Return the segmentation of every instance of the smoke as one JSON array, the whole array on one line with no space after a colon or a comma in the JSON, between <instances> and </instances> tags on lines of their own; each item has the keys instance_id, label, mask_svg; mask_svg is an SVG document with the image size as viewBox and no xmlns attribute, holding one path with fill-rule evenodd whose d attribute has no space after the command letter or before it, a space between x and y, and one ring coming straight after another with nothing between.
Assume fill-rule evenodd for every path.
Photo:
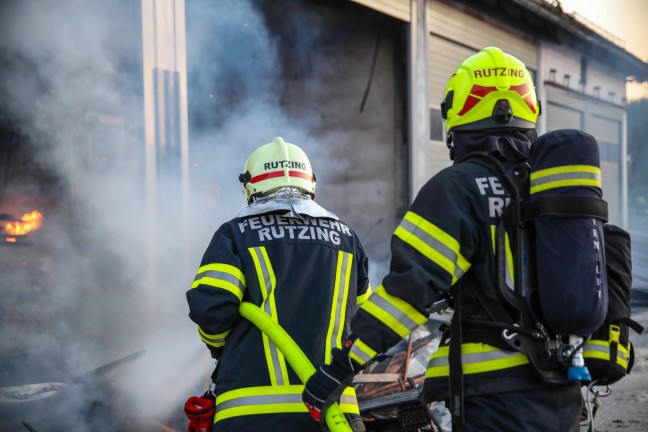
<instances>
[{"instance_id":1,"label":"smoke","mask_svg":"<svg viewBox=\"0 0 648 432\"><path fill-rule=\"evenodd\" d=\"M173 186L181 181L176 175L158 179L157 203L156 284L152 288L146 274L150 259L147 232L142 87L140 2L87 0L29 1L10 0L0 4L0 100L0 111L18 122L29 137L35 160L53 173L59 187L48 195L41 184L13 185L12 196L29 196L23 202L40 206L46 220L36 246L20 250L28 262L29 274L42 271L39 288L5 300L9 308L36 304L34 315L44 324L37 328L3 327L3 335L22 346L10 375L2 375L2 385L21 385L48 381L73 383L75 377L140 350L146 354L120 367L120 387L111 403L102 387L103 368L89 383L70 385L65 403L66 430L91 430L100 416L89 422L88 400L103 400L117 410L136 407L150 419L164 420L181 409L185 398L202 390L212 365L189 319L184 293L193 278L182 266L183 245L179 219L175 217L181 198ZM308 140L317 120L304 114L297 125L282 109L278 47L251 1L187 1L187 47L189 98L191 191L189 261L196 268L214 230L245 204L237 179L246 157L253 149L279 135L302 146L316 159L327 152ZM50 418L50 423L31 422L36 431L60 428ZM5 361L16 346L2 342L0 354ZM13 212L24 211L15 202L3 204ZM316 30L300 39L305 50ZM13 273L9 285L25 282ZM149 320L152 302L156 311L154 321ZM40 418L28 412L22 420Z\"/></svg>"},{"instance_id":2,"label":"smoke","mask_svg":"<svg viewBox=\"0 0 648 432\"><path fill-rule=\"evenodd\" d=\"M254 8L259 2L225 0L217 2L187 2L187 43L188 73L191 88L189 102L192 127L191 145L192 157L192 182L196 185L194 198L199 211L198 217L204 216L207 223L221 222L232 217L244 204L242 188L237 182L247 156L257 147L279 136L304 148L314 161L322 153L309 136L309 131L316 127L315 117L306 117L297 122L284 111L282 96L286 79L279 56L280 47L275 35L282 29L273 29L273 36L262 15ZM300 40L311 40L317 32L317 27L306 27L299 32ZM215 211L225 217L214 222ZM306 46L302 49L293 46L299 53L309 50ZM196 234L204 239L205 233L196 229ZM215 191L218 197L210 196Z\"/></svg>"}]
</instances>

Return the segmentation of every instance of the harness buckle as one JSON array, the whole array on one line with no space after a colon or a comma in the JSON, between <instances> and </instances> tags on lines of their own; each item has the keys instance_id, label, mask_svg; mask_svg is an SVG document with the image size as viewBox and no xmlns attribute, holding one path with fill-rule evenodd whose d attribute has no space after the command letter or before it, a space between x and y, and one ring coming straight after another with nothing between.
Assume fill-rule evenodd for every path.
<instances>
[{"instance_id":1,"label":"harness buckle","mask_svg":"<svg viewBox=\"0 0 648 432\"><path fill-rule=\"evenodd\" d=\"M606 385L604 391L599 391L597 387L595 385L591 385L590 388L590 392L591 392L596 396L602 397L606 397L610 395L612 393L612 389L610 385Z\"/></svg>"},{"instance_id":2,"label":"harness buckle","mask_svg":"<svg viewBox=\"0 0 648 432\"><path fill-rule=\"evenodd\" d=\"M213 400L215 400L217 395L216 395L215 391L216 389L216 385L214 381L211 381L208 388L205 392L202 397L207 398Z\"/></svg>"}]
</instances>

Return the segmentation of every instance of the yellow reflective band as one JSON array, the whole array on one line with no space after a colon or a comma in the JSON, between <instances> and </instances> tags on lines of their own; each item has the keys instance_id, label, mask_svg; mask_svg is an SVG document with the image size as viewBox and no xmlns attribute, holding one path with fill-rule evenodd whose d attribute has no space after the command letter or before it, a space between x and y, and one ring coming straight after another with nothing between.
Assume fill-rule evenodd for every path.
<instances>
[{"instance_id":1,"label":"yellow reflective band","mask_svg":"<svg viewBox=\"0 0 648 432\"><path fill-rule=\"evenodd\" d=\"M514 270L513 255L511 249L508 233L505 233L505 241L506 263L507 266L506 271L506 284L509 289L514 290Z\"/></svg>"},{"instance_id":2,"label":"yellow reflective band","mask_svg":"<svg viewBox=\"0 0 648 432\"><path fill-rule=\"evenodd\" d=\"M223 393L216 398L216 415L214 419L214 423L229 418L247 415L283 413L308 412L301 399L301 394L304 388L304 385L288 385L286 386L272 386L254 387L238 389Z\"/></svg>"},{"instance_id":3,"label":"yellow reflective band","mask_svg":"<svg viewBox=\"0 0 648 432\"><path fill-rule=\"evenodd\" d=\"M213 335L205 332L199 327L198 328L200 338L203 342L207 344L218 348L224 346L226 337L230 332L232 330L228 330L222 333Z\"/></svg>"},{"instance_id":4,"label":"yellow reflective band","mask_svg":"<svg viewBox=\"0 0 648 432\"><path fill-rule=\"evenodd\" d=\"M302 395L304 388L304 384L295 384L297 385L277 386L264 386L241 388L226 392L219 395L216 400L216 404L218 404L235 399L254 396L263 396L268 395L272 396L279 395ZM346 387L341 394L355 398L356 394L354 387ZM311 373L315 373L315 369L312 369Z\"/></svg>"},{"instance_id":5,"label":"yellow reflective band","mask_svg":"<svg viewBox=\"0 0 648 432\"><path fill-rule=\"evenodd\" d=\"M245 278L242 272L237 268L232 265L218 263L205 265L199 268L191 288L195 288L200 285L205 285L223 289L235 295L240 301L243 296L243 291L245 288Z\"/></svg>"},{"instance_id":6,"label":"yellow reflective band","mask_svg":"<svg viewBox=\"0 0 648 432\"><path fill-rule=\"evenodd\" d=\"M451 277L451 283L454 284L470 267L470 263L461 255L458 241L438 227L415 213L408 211L398 227L393 234L433 262L449 273Z\"/></svg>"},{"instance_id":7,"label":"yellow reflective band","mask_svg":"<svg viewBox=\"0 0 648 432\"><path fill-rule=\"evenodd\" d=\"M260 289L263 300L261 308L270 318L273 322L278 323L274 291L276 284L276 278L265 247L253 247L248 250L254 262ZM270 378L272 385L285 385L289 383L287 367L283 354L277 348L275 344L270 341L267 335L263 332L262 336L266 361Z\"/></svg>"},{"instance_id":8,"label":"yellow reflective band","mask_svg":"<svg viewBox=\"0 0 648 432\"><path fill-rule=\"evenodd\" d=\"M362 305L361 309L372 315L386 326L394 331L401 337L405 337L413 330L427 321L428 317L420 312L415 308L405 301L395 296L389 294L381 284L367 301Z\"/></svg>"},{"instance_id":9,"label":"yellow reflective band","mask_svg":"<svg viewBox=\"0 0 648 432\"><path fill-rule=\"evenodd\" d=\"M230 418L251 415L267 414L286 413L293 413L308 412L303 402L295 398L294 402L274 403L266 403L234 407L223 410L224 409L217 409L214 423Z\"/></svg>"},{"instance_id":10,"label":"yellow reflective band","mask_svg":"<svg viewBox=\"0 0 648 432\"><path fill-rule=\"evenodd\" d=\"M524 354L517 352L507 352L486 344L478 343L467 343L462 345L462 366L464 374L472 374L496 371L510 368L530 363L529 360ZM448 360L449 346L441 346L430 358L425 378L445 377L449 376L449 365Z\"/></svg>"},{"instance_id":11,"label":"yellow reflective band","mask_svg":"<svg viewBox=\"0 0 648 432\"><path fill-rule=\"evenodd\" d=\"M565 166L550 168L531 173L531 187L530 192L532 194L555 188L575 186L590 186L602 189L600 168L588 165L569 165Z\"/></svg>"},{"instance_id":12,"label":"yellow reflective band","mask_svg":"<svg viewBox=\"0 0 648 432\"><path fill-rule=\"evenodd\" d=\"M491 233L491 237L493 253L496 253L496 226L494 225L490 225Z\"/></svg>"},{"instance_id":13,"label":"yellow reflective band","mask_svg":"<svg viewBox=\"0 0 648 432\"><path fill-rule=\"evenodd\" d=\"M608 341L598 340L590 340L583 346L583 357L586 359L598 359L608 361L611 359L610 350L610 344ZM630 356L630 343L628 343L626 347L621 344L617 344L617 355L615 362L625 369L628 367L628 360Z\"/></svg>"},{"instance_id":14,"label":"yellow reflective band","mask_svg":"<svg viewBox=\"0 0 648 432\"><path fill-rule=\"evenodd\" d=\"M366 291L361 295L357 297L356 301L356 305L360 306L361 305L366 302L372 293L372 289L370 284L369 284Z\"/></svg>"},{"instance_id":15,"label":"yellow reflective band","mask_svg":"<svg viewBox=\"0 0 648 432\"><path fill-rule=\"evenodd\" d=\"M345 319L350 277L353 265L353 255L342 251L338 251L338 256L336 270L335 284L333 294L332 304L330 308L331 312L327 331L326 342L323 360L325 364L330 364L331 358L330 353L332 348L341 346L341 340Z\"/></svg>"},{"instance_id":16,"label":"yellow reflective band","mask_svg":"<svg viewBox=\"0 0 648 432\"><path fill-rule=\"evenodd\" d=\"M356 395L355 388L350 386L345 388L340 398L339 406L342 411L346 413L350 413L359 414L359 408Z\"/></svg>"},{"instance_id":17,"label":"yellow reflective band","mask_svg":"<svg viewBox=\"0 0 648 432\"><path fill-rule=\"evenodd\" d=\"M241 388L229 391L221 394L217 397L216 402L217 405L230 400L255 396L264 396L268 395L272 396L279 395L301 395L304 389L304 384L297 384L299 385L275 386L264 386Z\"/></svg>"},{"instance_id":18,"label":"yellow reflective band","mask_svg":"<svg viewBox=\"0 0 648 432\"><path fill-rule=\"evenodd\" d=\"M304 413L308 412L302 400L303 384L277 387L269 386L242 388L226 392L218 396L216 400L216 412L214 423L229 418L250 415L285 413ZM347 387L340 398L339 408L345 413L360 414L354 388Z\"/></svg>"},{"instance_id":19,"label":"yellow reflective band","mask_svg":"<svg viewBox=\"0 0 648 432\"><path fill-rule=\"evenodd\" d=\"M357 338L353 343L350 349L349 354L350 358L357 362L361 366L363 365L372 359L377 355L377 352L370 347L363 341L361 339Z\"/></svg>"}]
</instances>

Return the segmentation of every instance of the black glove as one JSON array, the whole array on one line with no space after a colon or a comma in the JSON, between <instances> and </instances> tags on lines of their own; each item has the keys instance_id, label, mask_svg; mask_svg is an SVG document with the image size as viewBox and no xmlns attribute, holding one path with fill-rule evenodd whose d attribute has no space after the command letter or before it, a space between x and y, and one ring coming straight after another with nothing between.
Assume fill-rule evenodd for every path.
<instances>
[{"instance_id":1,"label":"black glove","mask_svg":"<svg viewBox=\"0 0 648 432\"><path fill-rule=\"evenodd\" d=\"M314 374L309 379L302 394L302 399L312 417L317 421L321 421L321 414L325 412L326 408L338 400L344 389L352 383L353 377L360 368L349 358L348 349L342 350L335 347L332 351L332 359L331 364L320 366Z\"/></svg>"}]
</instances>

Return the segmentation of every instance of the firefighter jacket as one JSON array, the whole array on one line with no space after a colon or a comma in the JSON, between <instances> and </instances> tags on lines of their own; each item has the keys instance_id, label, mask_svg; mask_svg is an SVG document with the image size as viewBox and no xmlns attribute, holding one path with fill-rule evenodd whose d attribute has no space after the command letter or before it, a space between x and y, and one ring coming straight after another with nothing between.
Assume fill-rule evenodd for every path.
<instances>
[{"instance_id":1,"label":"firefighter jacket","mask_svg":"<svg viewBox=\"0 0 648 432\"><path fill-rule=\"evenodd\" d=\"M216 379L216 404L215 429L220 432L257 430L292 431L319 431L319 424L312 419L301 399L303 384L274 344L254 326L237 313L241 301L251 302L262 309L288 333L316 367L330 361L329 354L332 347L339 347L351 331L349 324L358 304L367 299L371 291L368 278L368 259L356 235L349 226L308 198L291 194L259 199L244 209L237 217L221 226L214 235L204 255L191 289L186 294L192 320L197 324L200 337L219 361ZM344 412L359 414L354 391L350 386L342 396L340 405Z\"/></svg>"},{"instance_id":2,"label":"firefighter jacket","mask_svg":"<svg viewBox=\"0 0 648 432\"><path fill-rule=\"evenodd\" d=\"M497 292L497 270L495 256L495 228L508 201L508 194L494 173L488 168L468 159L443 170L428 181L421 189L392 236L390 271L360 310L352 322L352 334L355 339L350 351L351 358L362 366L392 346L428 320L427 309L447 294L455 295L461 289L462 318L468 321L471 317L489 320L488 316L476 297L477 290L482 290L490 296ZM466 395L516 390L539 386L540 382L525 355L510 348L499 335L499 330L491 330L481 327L472 327L462 321L462 352L463 382ZM427 400L445 400L448 395L449 366L448 361L449 345L442 345L430 358L426 374L425 391ZM529 141L507 138L521 147L522 151L495 152L505 162L508 153L522 154ZM496 151L497 139L485 143L496 143L490 151Z\"/></svg>"}]
</instances>

